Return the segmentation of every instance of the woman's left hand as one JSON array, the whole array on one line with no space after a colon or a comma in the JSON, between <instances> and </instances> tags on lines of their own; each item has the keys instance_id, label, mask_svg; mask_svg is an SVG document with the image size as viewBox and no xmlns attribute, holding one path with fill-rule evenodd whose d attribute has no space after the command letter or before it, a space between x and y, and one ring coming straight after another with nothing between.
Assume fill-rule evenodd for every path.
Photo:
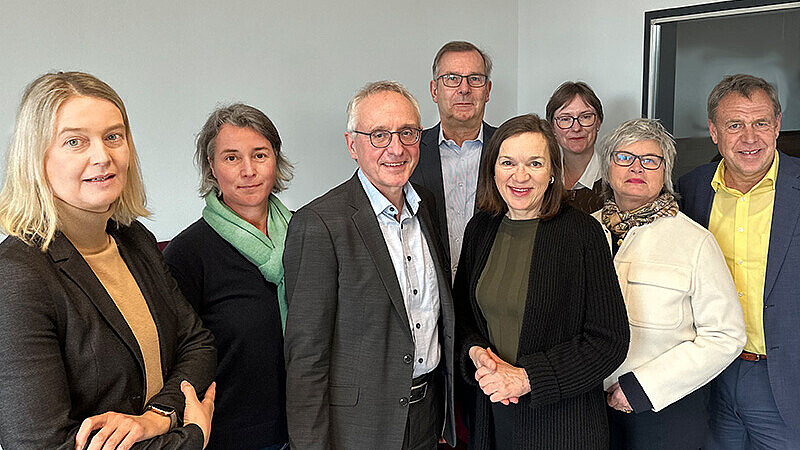
<instances>
[{"instance_id":1,"label":"woman's left hand","mask_svg":"<svg viewBox=\"0 0 800 450\"><path fill-rule=\"evenodd\" d=\"M628 413L632 412L632 408L629 403L623 391L620 387L618 382L610 386L607 392L607 402L610 407L623 412Z\"/></svg>"},{"instance_id":2,"label":"woman's left hand","mask_svg":"<svg viewBox=\"0 0 800 450\"><path fill-rule=\"evenodd\" d=\"M89 443L88 450L113 449L120 449L125 450L130 448L136 443L165 433L169 430L170 419L148 410L143 414L138 416L112 412L108 412L85 419L82 423L76 435L76 449L83 449L93 431L98 430Z\"/></svg>"},{"instance_id":3,"label":"woman's left hand","mask_svg":"<svg viewBox=\"0 0 800 450\"><path fill-rule=\"evenodd\" d=\"M493 352L490 347L486 349L490 356L496 363L496 369L490 373L483 373L478 377L480 370L476 373L476 377L481 388L485 394L489 396L492 402L502 402L507 405L510 402L516 403L519 397L523 396L531 391L528 375L524 369L513 366L502 359Z\"/></svg>"}]
</instances>

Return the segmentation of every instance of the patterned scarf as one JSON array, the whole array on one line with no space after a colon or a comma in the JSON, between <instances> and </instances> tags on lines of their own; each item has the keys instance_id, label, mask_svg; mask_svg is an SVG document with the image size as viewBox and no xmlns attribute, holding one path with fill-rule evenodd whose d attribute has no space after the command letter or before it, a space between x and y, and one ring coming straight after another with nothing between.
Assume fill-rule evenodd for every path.
<instances>
[{"instance_id":1,"label":"patterned scarf","mask_svg":"<svg viewBox=\"0 0 800 450\"><path fill-rule=\"evenodd\" d=\"M206 206L203 210L202 217L220 236L228 242L248 260L256 266L267 281L277 285L279 308L283 330L285 330L287 310L283 267L282 262L285 240L288 224L291 214L275 195L270 194L268 200L268 208L267 225L268 237L254 226L242 218L226 205L218 199L218 191L214 190L205 196Z\"/></svg>"},{"instance_id":2,"label":"patterned scarf","mask_svg":"<svg viewBox=\"0 0 800 450\"><path fill-rule=\"evenodd\" d=\"M678 205L673 195L669 193L664 193L651 202L631 211L620 211L613 198L606 200L601 213L602 223L609 230L621 238L625 237L628 231L634 227L651 223L657 219L662 217L675 216L678 211Z\"/></svg>"}]
</instances>

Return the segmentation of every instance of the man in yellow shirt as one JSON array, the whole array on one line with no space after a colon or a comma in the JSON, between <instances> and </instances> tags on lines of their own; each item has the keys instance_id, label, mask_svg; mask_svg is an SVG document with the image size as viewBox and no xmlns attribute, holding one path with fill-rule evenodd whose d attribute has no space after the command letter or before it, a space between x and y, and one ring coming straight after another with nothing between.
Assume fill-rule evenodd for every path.
<instances>
[{"instance_id":1,"label":"man in yellow shirt","mask_svg":"<svg viewBox=\"0 0 800 450\"><path fill-rule=\"evenodd\" d=\"M712 91L708 100L708 124L711 137L723 158L721 162L701 166L678 180L683 211L714 234L724 254L735 283L744 314L747 332L747 342L741 355L713 382L709 406L711 433L708 449L768 448L773 449L800 449L800 295L800 160L777 152L777 140L781 123L781 106L775 88L762 78L740 74L725 77Z\"/></svg>"}]
</instances>

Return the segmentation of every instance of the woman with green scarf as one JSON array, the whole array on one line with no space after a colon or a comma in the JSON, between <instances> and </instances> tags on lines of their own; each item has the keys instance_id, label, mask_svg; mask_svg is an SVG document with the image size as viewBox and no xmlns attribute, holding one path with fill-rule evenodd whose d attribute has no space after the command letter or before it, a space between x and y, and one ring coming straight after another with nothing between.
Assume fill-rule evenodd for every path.
<instances>
[{"instance_id":1,"label":"woman with green scarf","mask_svg":"<svg viewBox=\"0 0 800 450\"><path fill-rule=\"evenodd\" d=\"M214 335L218 349L217 396L209 449L238 448L280 449L287 445L283 340L286 312L282 257L287 227L291 214L274 194L285 189L292 175L292 167L281 151L281 142L277 129L264 113L250 106L236 104L214 110L198 135L195 159L201 173L200 192L206 203L202 217L174 238L165 250L165 259L182 292Z\"/></svg>"}]
</instances>

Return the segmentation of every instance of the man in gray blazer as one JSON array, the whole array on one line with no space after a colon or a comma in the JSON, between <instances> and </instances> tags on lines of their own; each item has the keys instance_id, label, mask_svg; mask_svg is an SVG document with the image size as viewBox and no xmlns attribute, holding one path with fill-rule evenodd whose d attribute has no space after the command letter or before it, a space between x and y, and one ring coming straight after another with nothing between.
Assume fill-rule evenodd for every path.
<instances>
[{"instance_id":1,"label":"man in gray blazer","mask_svg":"<svg viewBox=\"0 0 800 450\"><path fill-rule=\"evenodd\" d=\"M454 319L449 277L443 269L443 250L428 208L434 203L428 192L407 182L419 158L420 118L417 102L405 88L395 82L375 82L363 87L348 104L347 149L359 167L354 177L298 210L289 225L284 256L286 291L289 308L285 337L287 380L287 417L291 448L300 449L342 448L347 449L434 449L441 437L452 445L455 441L453 410L453 341Z\"/></svg>"}]
</instances>

